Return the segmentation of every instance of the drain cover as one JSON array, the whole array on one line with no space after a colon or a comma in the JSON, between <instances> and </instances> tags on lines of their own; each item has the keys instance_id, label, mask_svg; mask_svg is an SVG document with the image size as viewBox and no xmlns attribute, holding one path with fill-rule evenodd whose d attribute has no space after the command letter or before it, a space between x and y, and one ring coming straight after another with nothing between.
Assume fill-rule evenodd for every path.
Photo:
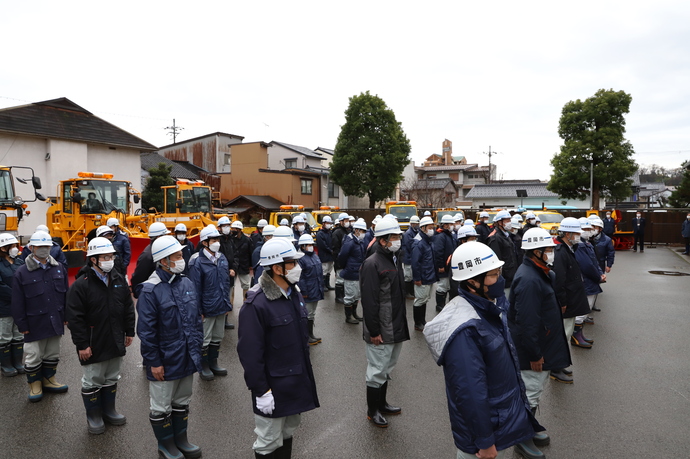
<instances>
[{"instance_id":1,"label":"drain cover","mask_svg":"<svg viewBox=\"0 0 690 459\"><path fill-rule=\"evenodd\" d=\"M657 275L676 276L690 276L690 274L676 271L649 271L649 273Z\"/></svg>"}]
</instances>

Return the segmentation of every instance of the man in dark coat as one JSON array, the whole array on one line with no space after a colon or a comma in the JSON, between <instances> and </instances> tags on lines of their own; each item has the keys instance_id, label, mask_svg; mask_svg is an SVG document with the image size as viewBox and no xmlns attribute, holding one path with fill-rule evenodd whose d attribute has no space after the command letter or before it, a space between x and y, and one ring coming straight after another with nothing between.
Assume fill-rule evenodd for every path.
<instances>
[{"instance_id":1,"label":"man in dark coat","mask_svg":"<svg viewBox=\"0 0 690 459\"><path fill-rule=\"evenodd\" d=\"M359 219L353 226L353 232L349 234L344 238L343 245L337 259L338 263L342 268L338 276L343 279L344 297L344 310L347 324L357 324L363 319L357 313L358 302L361 298L360 283L360 268L365 258L367 248L364 243L363 239L367 230L365 220Z\"/></svg>"},{"instance_id":2,"label":"man in dark coat","mask_svg":"<svg viewBox=\"0 0 690 459\"><path fill-rule=\"evenodd\" d=\"M164 223L160 222L153 222L148 229L148 235L151 243L146 247L138 257L134 273L133 273L131 281L131 287L134 297L138 299L142 283L146 281L156 269L156 265L152 257L151 248L154 241L158 238L169 233Z\"/></svg>"},{"instance_id":3,"label":"man in dark coat","mask_svg":"<svg viewBox=\"0 0 690 459\"><path fill-rule=\"evenodd\" d=\"M437 283L436 292L436 311L440 312L443 308L446 302L446 298L450 289L450 277L451 275L449 265L450 258L457 245L456 239L452 230L454 223L454 218L450 215L444 215L439 223L439 229L432 239L435 268L439 279Z\"/></svg>"},{"instance_id":4,"label":"man in dark coat","mask_svg":"<svg viewBox=\"0 0 690 459\"><path fill-rule=\"evenodd\" d=\"M330 274L333 269L334 259L332 244L332 218L328 215L323 218L321 229L316 234L316 239L318 251L318 256L322 265L322 271L324 275L324 285L326 290L333 290L330 284Z\"/></svg>"},{"instance_id":5,"label":"man in dark coat","mask_svg":"<svg viewBox=\"0 0 690 459\"><path fill-rule=\"evenodd\" d=\"M512 220L509 211L499 211L494 219L494 229L488 239L488 244L500 259L505 263L503 267L502 274L505 279L506 285L506 289L510 287L518 265L517 249L511 236Z\"/></svg>"},{"instance_id":6,"label":"man in dark coat","mask_svg":"<svg viewBox=\"0 0 690 459\"><path fill-rule=\"evenodd\" d=\"M434 223L431 217L423 217L420 222L420 229L413 241L411 263L413 277L415 298L413 305L413 310L414 328L418 331L423 331L426 320L426 314L427 304L431 297L431 291L432 285L438 281L438 275L435 267L433 246L432 245L432 238L435 232L434 227Z\"/></svg>"},{"instance_id":7,"label":"man in dark coat","mask_svg":"<svg viewBox=\"0 0 690 459\"><path fill-rule=\"evenodd\" d=\"M548 231L541 228L531 228L523 234L522 247L526 252L522 263L517 271L510 291L508 317L508 323L517 354L522 378L533 415L535 416L550 370L558 370L570 366L571 362L570 354L564 331L562 314L553 287L555 275L549 266L553 261L555 243ZM534 443L538 446L549 445L550 439L546 433L540 432L534 436Z\"/></svg>"},{"instance_id":8,"label":"man in dark coat","mask_svg":"<svg viewBox=\"0 0 690 459\"><path fill-rule=\"evenodd\" d=\"M612 215L610 211L606 211L606 216L603 220L603 232L610 238L612 238L615 232L616 222L612 217Z\"/></svg>"},{"instance_id":9,"label":"man in dark coat","mask_svg":"<svg viewBox=\"0 0 690 459\"><path fill-rule=\"evenodd\" d=\"M641 213L637 211L636 217L632 219L632 227L633 231L634 241L633 251L636 252L639 243L640 253L644 253L644 239L645 233L646 219L642 217Z\"/></svg>"},{"instance_id":10,"label":"man in dark coat","mask_svg":"<svg viewBox=\"0 0 690 459\"><path fill-rule=\"evenodd\" d=\"M235 282L235 277L238 271L239 261L235 247L234 239L231 229L231 221L227 216L223 216L218 221L218 230L220 234L221 251L228 261L230 278L229 279L230 302L233 302L232 294L234 293L233 287ZM229 313L225 320L225 329L234 329L235 325L231 322ZM201 246L197 248L201 251Z\"/></svg>"},{"instance_id":11,"label":"man in dark coat","mask_svg":"<svg viewBox=\"0 0 690 459\"><path fill-rule=\"evenodd\" d=\"M120 230L120 224L118 218L109 218L107 221L107 225L113 232L112 238L110 239L115 249L124 269L125 277L127 274L128 267L131 259L131 249L129 237L126 233Z\"/></svg>"},{"instance_id":12,"label":"man in dark coat","mask_svg":"<svg viewBox=\"0 0 690 459\"><path fill-rule=\"evenodd\" d=\"M66 258L61 248L60 244L53 240L50 252L50 255L57 261L61 263L66 267L68 266ZM32 252L32 248L29 242L22 250L17 257L24 261ZM45 225L38 225L35 231L43 231L49 234L49 228Z\"/></svg>"},{"instance_id":13,"label":"man in dark coat","mask_svg":"<svg viewBox=\"0 0 690 459\"><path fill-rule=\"evenodd\" d=\"M367 368L366 373L367 405L367 417L376 427L388 427L388 422L383 414L397 415L401 413L401 408L387 404L388 382L399 357L403 342L410 339L406 315L406 305L404 283L400 253L402 233L396 220L384 217L376 226L375 238L371 250L372 254L363 262L359 278L363 310L363 337L366 343Z\"/></svg>"},{"instance_id":14,"label":"man in dark coat","mask_svg":"<svg viewBox=\"0 0 690 459\"><path fill-rule=\"evenodd\" d=\"M690 212L686 216L686 220L682 222L681 229L681 234L685 240L685 250L684 255L690 255Z\"/></svg>"},{"instance_id":15,"label":"man in dark coat","mask_svg":"<svg viewBox=\"0 0 690 459\"><path fill-rule=\"evenodd\" d=\"M345 294L344 289L344 279L339 275L344 266L341 266L338 261L338 257L343 244L344 239L351 231L349 219L349 215L346 213L341 213L337 219L336 226L333 230L332 235L332 251L334 259L335 279L335 299L336 303L344 303L344 298Z\"/></svg>"},{"instance_id":16,"label":"man in dark coat","mask_svg":"<svg viewBox=\"0 0 690 459\"><path fill-rule=\"evenodd\" d=\"M3 232L0 236L0 368L3 376L14 376L25 373L23 362L23 349L24 337L19 331L11 315L11 305L13 278L16 271L25 264L24 260L19 258L19 242L13 234Z\"/></svg>"},{"instance_id":17,"label":"man in dark coat","mask_svg":"<svg viewBox=\"0 0 690 459\"><path fill-rule=\"evenodd\" d=\"M318 302L324 299L324 279L321 261L314 251L314 242L311 234L303 234L298 241L299 250L304 253L303 257L299 259L299 264L302 271L298 285L306 304L306 308L308 312L308 319L309 345L314 345L320 343L323 339L314 335L315 316L317 308Z\"/></svg>"},{"instance_id":18,"label":"man in dark coat","mask_svg":"<svg viewBox=\"0 0 690 459\"><path fill-rule=\"evenodd\" d=\"M255 249L258 245L262 245L264 241L263 238L263 230L268 224L267 220L261 218L257 223L257 230L251 233L250 238L252 245Z\"/></svg>"},{"instance_id":19,"label":"man in dark coat","mask_svg":"<svg viewBox=\"0 0 690 459\"><path fill-rule=\"evenodd\" d=\"M123 275L118 270L114 269L116 250L108 239L101 237L96 237L89 242L87 253L87 264L69 290L67 297L67 322L83 371L82 386L81 391L87 417L88 432L92 434L102 434L105 430L104 420L113 425L124 425L127 419L116 411L115 402L122 361L127 347L131 345L135 330L135 316L133 303L128 285Z\"/></svg>"},{"instance_id":20,"label":"man in dark coat","mask_svg":"<svg viewBox=\"0 0 690 459\"><path fill-rule=\"evenodd\" d=\"M239 320L237 352L244 371L244 378L251 395L257 438L253 446L255 458L270 457L290 458L294 432L300 424L300 414L319 407L315 381L309 354L307 323L307 313L302 296L296 286L300 278L299 260L304 254L296 251L292 243L283 238L273 238L262 245L260 262L264 270L257 284L249 290L246 301L240 311Z\"/></svg>"},{"instance_id":21,"label":"man in dark coat","mask_svg":"<svg viewBox=\"0 0 690 459\"><path fill-rule=\"evenodd\" d=\"M505 451L512 446L525 458L544 458L543 454L534 444L532 439L536 431L544 431L532 415L517 363L517 358L508 327L506 315L509 307L504 291L505 282L499 271L504 264L489 247L478 242L467 242L458 247L452 256L452 276L460 285L460 292L434 319L427 323L424 332L427 344L437 364L443 366L451 427L459 459L505 457Z\"/></svg>"},{"instance_id":22,"label":"man in dark coat","mask_svg":"<svg viewBox=\"0 0 690 459\"><path fill-rule=\"evenodd\" d=\"M182 246L182 251L186 266L183 274L188 275L189 265L189 261L191 257L196 251L194 244L187 238L187 234L188 230L185 224L181 223L176 225L174 232L176 238Z\"/></svg>"},{"instance_id":23,"label":"man in dark coat","mask_svg":"<svg viewBox=\"0 0 690 459\"><path fill-rule=\"evenodd\" d=\"M576 317L588 314L591 310L586 295L581 272L574 253L578 247L582 231L578 219L571 217L566 217L559 224L559 235L556 240L558 244L555 249L555 259L552 268L556 275L554 288L563 316L563 320L566 338L569 341L574 331ZM565 369L551 370L551 379L568 384L573 382L572 372Z\"/></svg>"},{"instance_id":24,"label":"man in dark coat","mask_svg":"<svg viewBox=\"0 0 690 459\"><path fill-rule=\"evenodd\" d=\"M43 392L63 393L68 390L68 386L57 382L55 376L59 361L61 337L64 333L66 293L68 289L68 280L65 266L54 259L50 254L52 239L47 232L37 231L29 238L33 249L32 254L26 258L24 265L19 267L13 278L11 313L19 331L24 337L25 370L30 388L29 401L38 402L43 398Z\"/></svg>"},{"instance_id":25,"label":"man in dark coat","mask_svg":"<svg viewBox=\"0 0 690 459\"><path fill-rule=\"evenodd\" d=\"M193 375L201 370L201 353L203 342L203 327L195 287L191 280L182 274L186 264L182 255L182 247L174 237L165 235L158 238L152 244L152 260L158 267L142 285L137 306L138 313L137 334L141 341L141 351L149 382L150 413L149 418L158 443L159 455L166 458L197 458L201 456L201 448L188 442L187 435L189 408L193 386Z\"/></svg>"},{"instance_id":26,"label":"man in dark coat","mask_svg":"<svg viewBox=\"0 0 690 459\"><path fill-rule=\"evenodd\" d=\"M414 298L414 287L412 271L412 255L413 241L419 232L420 220L418 216L414 215L410 219L409 227L402 236L402 254L403 268L405 279L405 283L407 298Z\"/></svg>"},{"instance_id":27,"label":"man in dark coat","mask_svg":"<svg viewBox=\"0 0 690 459\"><path fill-rule=\"evenodd\" d=\"M492 230L489 225L489 214L485 211L481 211L475 229L478 235L477 241L488 245L488 239L490 234Z\"/></svg>"}]
</instances>

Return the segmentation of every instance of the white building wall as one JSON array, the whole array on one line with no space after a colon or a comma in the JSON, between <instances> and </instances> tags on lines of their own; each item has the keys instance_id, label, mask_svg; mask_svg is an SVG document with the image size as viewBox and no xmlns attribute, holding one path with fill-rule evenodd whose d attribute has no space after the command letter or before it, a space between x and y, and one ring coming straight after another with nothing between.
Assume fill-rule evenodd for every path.
<instances>
[{"instance_id":1,"label":"white building wall","mask_svg":"<svg viewBox=\"0 0 690 459\"><path fill-rule=\"evenodd\" d=\"M273 143L268 149L268 168L272 170L281 170L285 169L285 158L297 158L297 168L304 169L308 166L315 167L325 167L324 162L322 158L311 158L295 151Z\"/></svg>"}]
</instances>

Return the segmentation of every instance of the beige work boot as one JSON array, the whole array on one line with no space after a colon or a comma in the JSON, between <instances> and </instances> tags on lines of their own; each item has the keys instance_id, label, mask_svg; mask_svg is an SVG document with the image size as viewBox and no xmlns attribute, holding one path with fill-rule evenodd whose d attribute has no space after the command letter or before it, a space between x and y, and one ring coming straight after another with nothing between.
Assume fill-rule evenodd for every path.
<instances>
[{"instance_id":1,"label":"beige work boot","mask_svg":"<svg viewBox=\"0 0 690 459\"><path fill-rule=\"evenodd\" d=\"M43 396L42 385L41 380L36 380L38 381L29 382L30 391L28 397L30 402L37 402L41 401Z\"/></svg>"}]
</instances>

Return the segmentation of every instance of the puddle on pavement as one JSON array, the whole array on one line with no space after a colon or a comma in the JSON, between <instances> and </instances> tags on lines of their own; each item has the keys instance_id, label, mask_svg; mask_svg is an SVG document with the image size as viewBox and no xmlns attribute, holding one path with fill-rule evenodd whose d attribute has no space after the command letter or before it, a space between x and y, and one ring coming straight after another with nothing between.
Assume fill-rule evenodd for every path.
<instances>
[{"instance_id":1,"label":"puddle on pavement","mask_svg":"<svg viewBox=\"0 0 690 459\"><path fill-rule=\"evenodd\" d=\"M649 271L650 274L658 275L675 276L690 276L690 274L688 273L681 272L677 271Z\"/></svg>"}]
</instances>

